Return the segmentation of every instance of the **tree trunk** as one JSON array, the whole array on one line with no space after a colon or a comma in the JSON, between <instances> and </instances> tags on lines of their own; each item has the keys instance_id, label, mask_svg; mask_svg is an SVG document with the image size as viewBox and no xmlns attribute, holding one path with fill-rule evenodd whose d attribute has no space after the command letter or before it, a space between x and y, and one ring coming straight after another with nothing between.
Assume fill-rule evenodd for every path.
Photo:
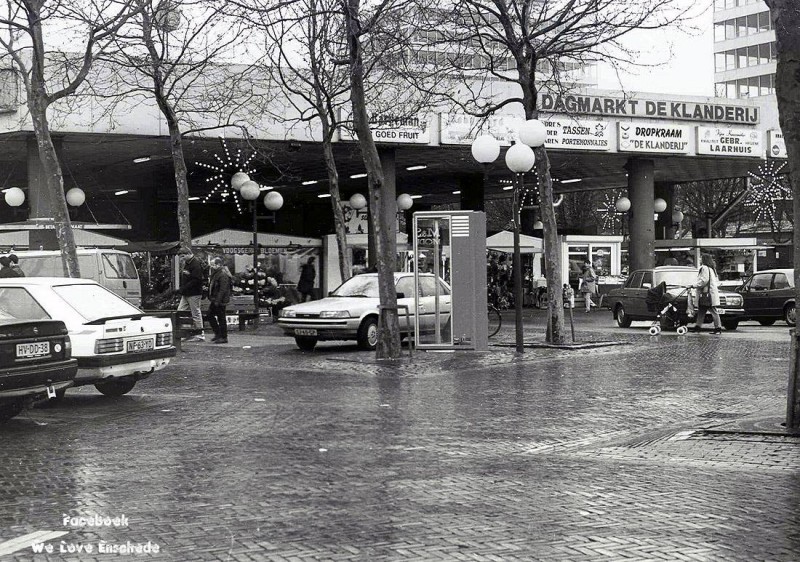
<instances>
[{"instance_id":1,"label":"tree trunk","mask_svg":"<svg viewBox=\"0 0 800 562\"><path fill-rule=\"evenodd\" d=\"M349 252L345 224L344 213L341 204L341 196L339 188L339 178L330 138L328 132L329 126L323 112L319 112L323 125L323 152L329 184L329 190L334 220L335 231L338 248L340 274L343 282L352 276L352 261Z\"/></svg>"},{"instance_id":2,"label":"tree trunk","mask_svg":"<svg viewBox=\"0 0 800 562\"><path fill-rule=\"evenodd\" d=\"M771 16L776 35L777 60L776 81L776 92L778 104L780 125L785 141L788 155L789 175L793 196L793 216L795 225L800 224L800 6L796 0L766 0L771 10ZM800 429L800 377L796 371L800 362L800 346L792 345L793 358L787 405L787 428L795 431ZM796 302L800 302L800 236L794 235L794 270Z\"/></svg>"},{"instance_id":3,"label":"tree trunk","mask_svg":"<svg viewBox=\"0 0 800 562\"><path fill-rule=\"evenodd\" d=\"M48 106L42 83L42 87L34 86L35 91L28 94L28 105L37 142L39 156L46 178L47 187L56 236L62 255L62 262L65 277L80 278L80 273L74 237L64 192L63 178L62 171L55 148L52 141L46 114Z\"/></svg>"},{"instance_id":4,"label":"tree trunk","mask_svg":"<svg viewBox=\"0 0 800 562\"><path fill-rule=\"evenodd\" d=\"M161 107L166 118L170 137L170 146L173 163L177 194L177 216L181 248L190 249L192 240L188 197L189 193L186 164L182 144L182 137L177 119L171 108Z\"/></svg>"},{"instance_id":5,"label":"tree trunk","mask_svg":"<svg viewBox=\"0 0 800 562\"><path fill-rule=\"evenodd\" d=\"M350 59L351 101L354 124L368 177L369 193L370 227L375 234L377 266L381 312L378 327L378 338L376 350L376 358L400 358L401 342L397 306L396 290L394 280L396 243L393 239L392 225L382 224L386 214L383 207L389 203L382 197L381 190L384 183L383 170L375 143L370 130L364 88L364 71L359 32L359 0L346 0L345 13L346 18Z\"/></svg>"}]
</instances>

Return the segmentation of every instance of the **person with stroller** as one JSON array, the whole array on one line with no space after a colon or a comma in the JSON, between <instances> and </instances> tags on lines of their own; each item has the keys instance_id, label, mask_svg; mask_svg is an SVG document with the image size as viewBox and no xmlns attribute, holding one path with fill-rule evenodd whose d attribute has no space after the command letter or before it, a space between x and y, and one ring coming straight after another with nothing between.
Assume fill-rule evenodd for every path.
<instances>
[{"instance_id":1,"label":"person with stroller","mask_svg":"<svg viewBox=\"0 0 800 562\"><path fill-rule=\"evenodd\" d=\"M717 308L720 304L719 291L719 281L716 269L716 264L711 254L703 254L697 280L692 287L697 289L692 299L692 304L696 314L695 325L688 330L695 333L701 332L706 312L710 311L713 321L714 327L710 334L720 335L722 331L721 320Z\"/></svg>"}]
</instances>

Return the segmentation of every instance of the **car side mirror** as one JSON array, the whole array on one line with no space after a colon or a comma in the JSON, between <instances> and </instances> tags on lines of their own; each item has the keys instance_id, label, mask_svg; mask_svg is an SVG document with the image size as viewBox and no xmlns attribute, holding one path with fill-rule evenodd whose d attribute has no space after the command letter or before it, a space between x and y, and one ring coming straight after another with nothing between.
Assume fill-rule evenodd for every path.
<instances>
[{"instance_id":1,"label":"car side mirror","mask_svg":"<svg viewBox=\"0 0 800 562\"><path fill-rule=\"evenodd\" d=\"M405 298L405 293L401 292L397 292L396 298L399 299Z\"/></svg>"},{"instance_id":2,"label":"car side mirror","mask_svg":"<svg viewBox=\"0 0 800 562\"><path fill-rule=\"evenodd\" d=\"M333 291L329 291L327 294L328 297L333 296L334 292L333 294Z\"/></svg>"},{"instance_id":3,"label":"car side mirror","mask_svg":"<svg viewBox=\"0 0 800 562\"><path fill-rule=\"evenodd\" d=\"M652 284L650 283L645 282L643 283L642 284L642 288L644 288L648 289L652 288Z\"/></svg>"}]
</instances>

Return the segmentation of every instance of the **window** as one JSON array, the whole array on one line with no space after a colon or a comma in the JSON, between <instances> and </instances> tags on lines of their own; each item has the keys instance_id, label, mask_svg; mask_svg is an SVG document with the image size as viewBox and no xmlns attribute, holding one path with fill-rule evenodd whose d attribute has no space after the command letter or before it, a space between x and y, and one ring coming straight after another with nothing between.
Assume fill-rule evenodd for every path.
<instances>
[{"instance_id":1,"label":"window","mask_svg":"<svg viewBox=\"0 0 800 562\"><path fill-rule=\"evenodd\" d=\"M737 68L747 68L747 48L737 48L736 51L737 64Z\"/></svg>"},{"instance_id":2,"label":"window","mask_svg":"<svg viewBox=\"0 0 800 562\"><path fill-rule=\"evenodd\" d=\"M747 25L747 31L749 35L755 34L759 31L758 14L751 14L746 17Z\"/></svg>"},{"instance_id":3,"label":"window","mask_svg":"<svg viewBox=\"0 0 800 562\"><path fill-rule=\"evenodd\" d=\"M142 315L141 311L114 293L99 285L93 284L71 284L53 286L53 291L69 306L89 322L109 317L132 316Z\"/></svg>"},{"instance_id":4,"label":"window","mask_svg":"<svg viewBox=\"0 0 800 562\"><path fill-rule=\"evenodd\" d=\"M755 66L759 64L759 51L758 46L747 46L748 58L748 66Z\"/></svg>"},{"instance_id":5,"label":"window","mask_svg":"<svg viewBox=\"0 0 800 562\"><path fill-rule=\"evenodd\" d=\"M726 97L726 84L724 83L715 83L715 97Z\"/></svg>"},{"instance_id":6,"label":"window","mask_svg":"<svg viewBox=\"0 0 800 562\"><path fill-rule=\"evenodd\" d=\"M747 28L746 17L737 17L735 21L736 29L736 37L743 37L747 35Z\"/></svg>"},{"instance_id":7,"label":"window","mask_svg":"<svg viewBox=\"0 0 800 562\"><path fill-rule=\"evenodd\" d=\"M772 86L771 88L772 80L772 75L763 75L759 77L760 81L760 95L764 96L773 93Z\"/></svg>"},{"instance_id":8,"label":"window","mask_svg":"<svg viewBox=\"0 0 800 562\"><path fill-rule=\"evenodd\" d=\"M640 288L641 286L643 276L645 272L638 271L633 274L628 280L626 287L631 288Z\"/></svg>"},{"instance_id":9,"label":"window","mask_svg":"<svg viewBox=\"0 0 800 562\"><path fill-rule=\"evenodd\" d=\"M770 45L771 57L770 57L772 61L777 61L777 53L776 42L771 42Z\"/></svg>"},{"instance_id":10,"label":"window","mask_svg":"<svg viewBox=\"0 0 800 562\"><path fill-rule=\"evenodd\" d=\"M762 12L758 14L758 26L760 32L769 31L771 28L771 23L770 12L768 11L766 12Z\"/></svg>"},{"instance_id":11,"label":"window","mask_svg":"<svg viewBox=\"0 0 800 562\"><path fill-rule=\"evenodd\" d=\"M725 31L725 22L718 22L720 23L715 23L714 28L714 42L718 42L726 40Z\"/></svg>"},{"instance_id":12,"label":"window","mask_svg":"<svg viewBox=\"0 0 800 562\"><path fill-rule=\"evenodd\" d=\"M648 271L646 273L645 271L642 280L642 288L652 288L653 284L653 276L652 272Z\"/></svg>"},{"instance_id":13,"label":"window","mask_svg":"<svg viewBox=\"0 0 800 562\"><path fill-rule=\"evenodd\" d=\"M758 45L758 64L768 64L770 61L770 44L766 43Z\"/></svg>"},{"instance_id":14,"label":"window","mask_svg":"<svg viewBox=\"0 0 800 562\"><path fill-rule=\"evenodd\" d=\"M735 81L727 81L726 86L727 92L725 97L732 99L737 99L737 85Z\"/></svg>"},{"instance_id":15,"label":"window","mask_svg":"<svg viewBox=\"0 0 800 562\"><path fill-rule=\"evenodd\" d=\"M771 285L773 274L769 273L767 274L758 274L754 275L750 283L749 282L748 290L755 291L761 291L769 289Z\"/></svg>"},{"instance_id":16,"label":"window","mask_svg":"<svg viewBox=\"0 0 800 562\"><path fill-rule=\"evenodd\" d=\"M725 22L725 39L733 39L736 37L735 32L735 24L734 20L729 20Z\"/></svg>"},{"instance_id":17,"label":"window","mask_svg":"<svg viewBox=\"0 0 800 562\"><path fill-rule=\"evenodd\" d=\"M726 70L725 63L725 53L715 53L715 72L721 72Z\"/></svg>"},{"instance_id":18,"label":"window","mask_svg":"<svg viewBox=\"0 0 800 562\"><path fill-rule=\"evenodd\" d=\"M123 254L109 254L103 253L102 259L105 275L108 279L138 279L138 273L130 256Z\"/></svg>"},{"instance_id":19,"label":"window","mask_svg":"<svg viewBox=\"0 0 800 562\"><path fill-rule=\"evenodd\" d=\"M781 273L776 273L773 282L773 289L780 289L789 288L790 286L789 282L785 274Z\"/></svg>"},{"instance_id":20,"label":"window","mask_svg":"<svg viewBox=\"0 0 800 562\"><path fill-rule=\"evenodd\" d=\"M414 277L404 277L399 280L396 286L396 293L403 293L403 298L414 298Z\"/></svg>"},{"instance_id":21,"label":"window","mask_svg":"<svg viewBox=\"0 0 800 562\"><path fill-rule=\"evenodd\" d=\"M50 319L50 317L34 298L26 289L19 287L10 287L8 288L0 289L0 314L18 319L27 320L35 320Z\"/></svg>"},{"instance_id":22,"label":"window","mask_svg":"<svg viewBox=\"0 0 800 562\"><path fill-rule=\"evenodd\" d=\"M420 276L419 279L420 283L421 295L424 297L432 297L436 296L436 282L434 276ZM439 284L438 291L438 295L441 296L449 294L449 291L441 284Z\"/></svg>"},{"instance_id":23,"label":"window","mask_svg":"<svg viewBox=\"0 0 800 562\"><path fill-rule=\"evenodd\" d=\"M736 55L734 50L730 50L725 52L725 70L731 70L736 68Z\"/></svg>"},{"instance_id":24,"label":"window","mask_svg":"<svg viewBox=\"0 0 800 562\"><path fill-rule=\"evenodd\" d=\"M748 82L747 79L741 79L737 81L737 87L738 93L737 97L741 98L745 98L749 96Z\"/></svg>"}]
</instances>

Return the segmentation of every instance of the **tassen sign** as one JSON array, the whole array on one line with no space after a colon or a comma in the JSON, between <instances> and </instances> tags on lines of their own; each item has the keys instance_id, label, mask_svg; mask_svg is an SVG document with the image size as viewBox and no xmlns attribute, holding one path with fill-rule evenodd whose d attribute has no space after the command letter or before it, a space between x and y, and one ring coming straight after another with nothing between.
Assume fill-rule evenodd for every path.
<instances>
[{"instance_id":1,"label":"tassen sign","mask_svg":"<svg viewBox=\"0 0 800 562\"><path fill-rule=\"evenodd\" d=\"M689 154L689 140L692 127L679 125L657 125L649 124L637 125L629 123L618 123L618 135L619 151L626 152Z\"/></svg>"},{"instance_id":2,"label":"tassen sign","mask_svg":"<svg viewBox=\"0 0 800 562\"><path fill-rule=\"evenodd\" d=\"M654 100L585 95L564 95L540 94L537 107L544 112L566 113L592 115L702 121L722 122L742 124L758 124L760 117L759 108L755 106L747 106L662 100Z\"/></svg>"},{"instance_id":3,"label":"tassen sign","mask_svg":"<svg viewBox=\"0 0 800 562\"><path fill-rule=\"evenodd\" d=\"M762 132L757 130L714 127L697 127L697 155L728 155L762 157L763 151Z\"/></svg>"},{"instance_id":4,"label":"tassen sign","mask_svg":"<svg viewBox=\"0 0 800 562\"><path fill-rule=\"evenodd\" d=\"M610 130L611 124L606 122L591 120L584 120L549 117L542 120L547 132L545 146L548 148L574 150L610 150L611 146Z\"/></svg>"}]
</instances>

